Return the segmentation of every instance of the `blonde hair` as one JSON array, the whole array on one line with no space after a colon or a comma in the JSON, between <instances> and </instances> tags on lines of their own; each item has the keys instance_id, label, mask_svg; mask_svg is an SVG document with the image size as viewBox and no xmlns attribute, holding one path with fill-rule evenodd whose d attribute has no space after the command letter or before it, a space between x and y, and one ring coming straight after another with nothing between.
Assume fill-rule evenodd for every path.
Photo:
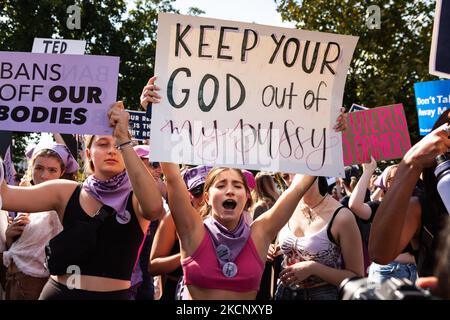
<instances>
[{"instance_id":1,"label":"blonde hair","mask_svg":"<svg viewBox=\"0 0 450 320\"><path fill-rule=\"evenodd\" d=\"M242 171L238 169L221 167L217 167L210 170L205 180L203 195L202 199L206 198L204 196L209 190L219 175L223 172L232 170L238 173L241 178L248 197L244 210L248 210L252 206L253 202L250 194L250 190L248 186L247 181ZM211 213L212 207L206 203L203 199L202 202L200 209L199 208L200 215L203 219L207 218Z\"/></svg>"}]
</instances>

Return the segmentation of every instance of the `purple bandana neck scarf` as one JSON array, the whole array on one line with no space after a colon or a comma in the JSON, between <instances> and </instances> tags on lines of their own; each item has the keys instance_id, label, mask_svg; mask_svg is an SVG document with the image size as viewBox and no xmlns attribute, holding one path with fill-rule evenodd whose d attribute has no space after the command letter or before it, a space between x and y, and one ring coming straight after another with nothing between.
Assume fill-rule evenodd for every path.
<instances>
[{"instance_id":1,"label":"purple bandana neck scarf","mask_svg":"<svg viewBox=\"0 0 450 320\"><path fill-rule=\"evenodd\" d=\"M128 198L132 189L128 176L125 170L123 172L107 180L99 180L92 175L85 180L83 184L83 188L87 193L100 202L113 208L117 212L116 218L119 223L124 224L129 222L131 218L130 214L126 209Z\"/></svg>"},{"instance_id":2,"label":"purple bandana neck scarf","mask_svg":"<svg viewBox=\"0 0 450 320\"><path fill-rule=\"evenodd\" d=\"M250 226L246 222L244 218L245 213L244 211L237 226L233 231L230 231L211 216L205 219L204 223L211 236L216 252L217 257L222 269L227 262L233 262L240 253L246 244L251 232ZM221 250L222 247L225 250Z\"/></svg>"}]
</instances>

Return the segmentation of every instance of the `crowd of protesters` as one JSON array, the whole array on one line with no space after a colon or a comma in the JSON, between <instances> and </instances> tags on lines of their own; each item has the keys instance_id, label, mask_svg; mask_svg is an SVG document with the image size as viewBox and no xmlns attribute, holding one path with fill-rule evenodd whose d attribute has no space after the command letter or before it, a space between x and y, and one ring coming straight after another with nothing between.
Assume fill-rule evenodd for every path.
<instances>
[{"instance_id":1,"label":"crowd of protesters","mask_svg":"<svg viewBox=\"0 0 450 320\"><path fill-rule=\"evenodd\" d=\"M368 276L368 281L380 284L394 277L407 279L429 288L438 297L449 298L449 251L448 214L437 192L434 172L436 157L449 152L449 110L440 116L433 131L410 149L396 165L388 167L382 175L376 176L377 162L363 164L361 174L357 165L346 169L346 177L338 178L329 186L326 178L287 173L253 172L231 168L216 168L152 162L148 145L136 145L128 131L129 116L121 102L116 102L108 113L113 136L85 136L84 143L85 181L77 181L78 163L66 146L55 143L30 150L28 171L19 186L9 186L1 179L0 249L2 299L165 299L217 299L336 300L343 279ZM141 104L145 109L150 102L156 109L161 99L153 76L141 93ZM346 116L342 113L337 120L337 132L345 129Z\"/></svg>"}]
</instances>

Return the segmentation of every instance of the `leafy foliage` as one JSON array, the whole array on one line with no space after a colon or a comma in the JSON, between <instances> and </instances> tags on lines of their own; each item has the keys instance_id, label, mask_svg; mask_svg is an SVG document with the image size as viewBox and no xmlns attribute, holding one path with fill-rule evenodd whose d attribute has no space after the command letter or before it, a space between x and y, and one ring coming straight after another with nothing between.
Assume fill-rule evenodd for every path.
<instances>
[{"instance_id":1,"label":"leafy foliage","mask_svg":"<svg viewBox=\"0 0 450 320\"><path fill-rule=\"evenodd\" d=\"M370 107L382 106L397 103L403 103L413 144L418 138L418 132L413 83L437 79L428 73L428 65L432 34L434 9L434 1L413 0L377 1L370 2L357 0L332 0L324 1L304 0L300 2L293 0L276 0L277 10L281 15L283 20L294 22L297 28L350 35L359 36L358 44L354 54L346 85L344 96L344 105L348 107L353 103L357 103ZM369 29L366 23L368 6L377 4L381 9L381 29Z\"/></svg>"}]
</instances>

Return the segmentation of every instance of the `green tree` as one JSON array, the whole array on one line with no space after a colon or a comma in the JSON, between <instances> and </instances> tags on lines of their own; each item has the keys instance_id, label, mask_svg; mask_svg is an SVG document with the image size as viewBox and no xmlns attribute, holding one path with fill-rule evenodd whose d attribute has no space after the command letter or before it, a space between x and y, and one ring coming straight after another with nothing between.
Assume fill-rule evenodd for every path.
<instances>
[{"instance_id":1,"label":"green tree","mask_svg":"<svg viewBox=\"0 0 450 320\"><path fill-rule=\"evenodd\" d=\"M171 4L176 0L135 0L134 9L127 13L127 2L123 0L101 0L97 1L81 0L2 0L0 4L0 51L16 51L31 52L34 37L49 38L80 39L86 40L86 54L120 56L120 63L118 93L118 99L125 99L126 107L130 109L139 109L139 95L149 76L153 74L156 43L157 16L159 12L177 12ZM81 8L81 29L68 30L66 22L69 16L66 9L74 3ZM15 145L14 152L14 160L23 159L24 148L29 134L15 133L14 138ZM192 14L203 13L199 9L193 8Z\"/></svg>"},{"instance_id":2,"label":"green tree","mask_svg":"<svg viewBox=\"0 0 450 320\"><path fill-rule=\"evenodd\" d=\"M347 80L344 96L344 105L348 107L353 103L363 104L368 107L374 107L397 103L403 103L413 144L418 138L418 131L413 84L417 82L438 79L428 73L428 64L432 33L435 1L411 0L379 1L341 0L316 1L312 0L296 1L292 0L276 0L277 10L281 15L283 20L296 23L296 28L358 36L360 37L354 54ZM367 10L370 5L378 5L381 9L381 29L369 29L366 24Z\"/></svg>"}]
</instances>

